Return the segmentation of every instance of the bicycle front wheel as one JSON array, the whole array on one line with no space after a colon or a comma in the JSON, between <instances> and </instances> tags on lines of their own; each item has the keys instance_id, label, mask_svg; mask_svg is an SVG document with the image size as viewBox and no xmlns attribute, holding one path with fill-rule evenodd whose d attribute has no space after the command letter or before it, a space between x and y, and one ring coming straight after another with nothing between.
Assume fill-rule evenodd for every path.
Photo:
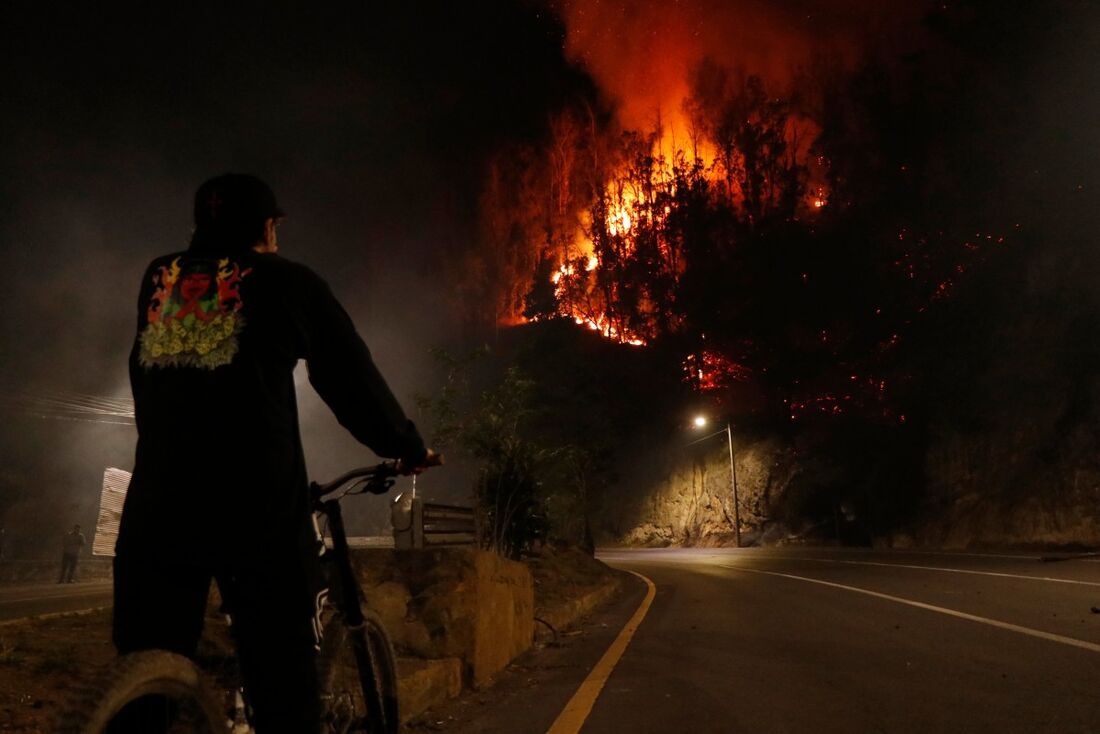
<instances>
[{"instance_id":1,"label":"bicycle front wheel","mask_svg":"<svg viewBox=\"0 0 1100 734\"><path fill-rule=\"evenodd\" d=\"M226 715L214 696L204 683L196 666L188 658L162 650L149 650L121 656L107 671L101 681L80 691L61 715L56 730L57 734L228 734Z\"/></svg>"},{"instance_id":2,"label":"bicycle front wheel","mask_svg":"<svg viewBox=\"0 0 1100 734\"><path fill-rule=\"evenodd\" d=\"M400 727L396 658L392 644L378 616L369 610L364 610L364 622L360 628L348 628L340 614L335 614L325 625L318 666L322 700L330 730L334 734L396 734Z\"/></svg>"}]
</instances>

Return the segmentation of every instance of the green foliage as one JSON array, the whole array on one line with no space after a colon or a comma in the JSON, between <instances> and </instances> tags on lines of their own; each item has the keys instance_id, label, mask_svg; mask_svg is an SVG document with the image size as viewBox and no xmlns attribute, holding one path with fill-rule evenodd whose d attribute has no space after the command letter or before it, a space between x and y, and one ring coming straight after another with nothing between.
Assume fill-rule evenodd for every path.
<instances>
[{"instance_id":1,"label":"green foliage","mask_svg":"<svg viewBox=\"0 0 1100 734\"><path fill-rule=\"evenodd\" d=\"M421 406L433 415L438 430L433 440L438 447L457 449L477 461L475 494L483 529L482 545L507 557L516 558L533 543L573 531L575 513L584 514L583 475L580 471L582 451L575 447L550 444L539 436L535 426L540 411L535 400L536 382L518 367L510 366L472 400L471 369L489 354L485 348L457 358L441 350L434 353L447 370L447 377L438 397L421 399Z\"/></svg>"}]
</instances>

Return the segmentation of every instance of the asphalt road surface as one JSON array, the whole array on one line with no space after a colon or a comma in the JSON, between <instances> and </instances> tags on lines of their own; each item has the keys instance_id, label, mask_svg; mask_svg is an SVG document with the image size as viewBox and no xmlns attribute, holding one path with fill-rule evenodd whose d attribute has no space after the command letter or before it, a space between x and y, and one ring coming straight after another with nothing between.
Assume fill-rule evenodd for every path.
<instances>
[{"instance_id":1,"label":"asphalt road surface","mask_svg":"<svg viewBox=\"0 0 1100 734\"><path fill-rule=\"evenodd\" d=\"M827 732L1016 732L1061 734L1100 731L1100 612L1100 561L1085 559L1043 564L1036 556L800 549L610 550L600 554L612 566L642 574L657 586L654 600L578 727L553 729L554 734L579 731L591 734L666 732L716 733ZM643 601L647 584L633 576L627 594L578 633L520 659L491 690L466 696L431 713L412 730L546 734Z\"/></svg>"},{"instance_id":2,"label":"asphalt road surface","mask_svg":"<svg viewBox=\"0 0 1100 734\"><path fill-rule=\"evenodd\" d=\"M0 622L35 616L73 612L107 606L112 603L112 580L101 580L66 584L46 583L0 586Z\"/></svg>"}]
</instances>

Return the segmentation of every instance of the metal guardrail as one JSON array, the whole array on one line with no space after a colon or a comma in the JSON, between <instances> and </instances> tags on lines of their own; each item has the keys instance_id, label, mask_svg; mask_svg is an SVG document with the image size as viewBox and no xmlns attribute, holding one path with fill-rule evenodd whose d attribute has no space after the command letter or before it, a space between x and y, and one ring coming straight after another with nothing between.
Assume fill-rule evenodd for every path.
<instances>
[{"instance_id":1,"label":"metal guardrail","mask_svg":"<svg viewBox=\"0 0 1100 734\"><path fill-rule=\"evenodd\" d=\"M418 503L421 508L421 518L423 541L423 546L462 545L472 545L477 543L477 526L476 515L473 508L433 503Z\"/></svg>"},{"instance_id":2,"label":"metal guardrail","mask_svg":"<svg viewBox=\"0 0 1100 734\"><path fill-rule=\"evenodd\" d=\"M400 549L471 545L476 545L478 541L477 517L474 508L436 503L425 502L418 498L410 498L395 504L393 514L395 547Z\"/></svg>"}]
</instances>

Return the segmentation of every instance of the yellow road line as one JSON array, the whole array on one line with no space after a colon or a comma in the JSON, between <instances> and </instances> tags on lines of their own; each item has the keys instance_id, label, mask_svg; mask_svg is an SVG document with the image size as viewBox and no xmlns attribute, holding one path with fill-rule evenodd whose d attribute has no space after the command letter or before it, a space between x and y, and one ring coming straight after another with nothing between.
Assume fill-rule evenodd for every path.
<instances>
[{"instance_id":1,"label":"yellow road line","mask_svg":"<svg viewBox=\"0 0 1100 734\"><path fill-rule=\"evenodd\" d=\"M634 614L595 666L548 730L546 734L577 734L590 714L596 700L609 677L647 613L655 596L656 588L653 582L645 576L631 571L631 573L644 581L647 586L646 596Z\"/></svg>"}]
</instances>

